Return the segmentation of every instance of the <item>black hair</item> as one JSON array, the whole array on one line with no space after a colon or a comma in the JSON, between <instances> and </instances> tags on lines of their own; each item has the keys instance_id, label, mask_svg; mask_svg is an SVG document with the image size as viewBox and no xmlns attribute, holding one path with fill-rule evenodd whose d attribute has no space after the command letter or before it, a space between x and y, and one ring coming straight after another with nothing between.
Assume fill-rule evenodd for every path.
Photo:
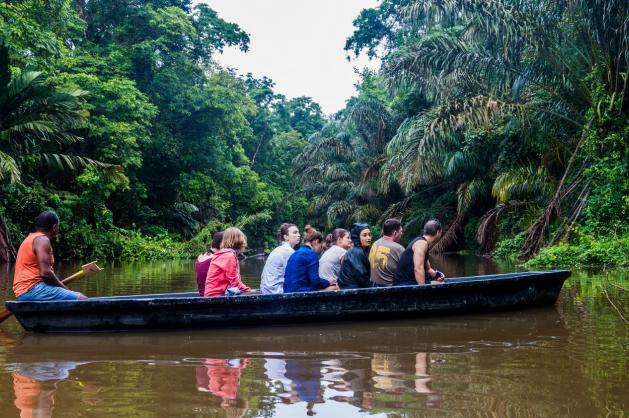
<instances>
[{"instance_id":1,"label":"black hair","mask_svg":"<svg viewBox=\"0 0 629 418\"><path fill-rule=\"evenodd\" d=\"M54 226L59 224L60 221L58 215L53 211L44 211L38 215L35 222L35 226L36 230L40 230L48 232L52 230Z\"/></svg>"},{"instance_id":2,"label":"black hair","mask_svg":"<svg viewBox=\"0 0 629 418\"><path fill-rule=\"evenodd\" d=\"M386 220L383 225L383 235L386 236L391 236L394 232L399 230L402 226L402 224L400 220L395 218L391 218Z\"/></svg>"},{"instance_id":3,"label":"black hair","mask_svg":"<svg viewBox=\"0 0 629 418\"><path fill-rule=\"evenodd\" d=\"M435 219L430 219L424 226L424 235L433 236L434 236L440 231L442 231L442 226L439 220Z\"/></svg>"}]
</instances>

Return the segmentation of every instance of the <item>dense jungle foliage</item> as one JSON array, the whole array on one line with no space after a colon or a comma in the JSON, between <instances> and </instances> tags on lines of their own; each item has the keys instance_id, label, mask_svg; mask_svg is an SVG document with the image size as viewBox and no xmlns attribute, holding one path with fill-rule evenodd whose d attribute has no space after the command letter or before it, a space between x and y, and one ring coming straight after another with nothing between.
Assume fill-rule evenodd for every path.
<instances>
[{"instance_id":1,"label":"dense jungle foliage","mask_svg":"<svg viewBox=\"0 0 629 418\"><path fill-rule=\"evenodd\" d=\"M63 257L152 258L186 255L199 251L209 235L225 225L235 224L245 229L253 246L261 246L273 236L277 224L288 218L303 224L307 203L303 197L293 196L297 189L291 170L291 158L300 151L309 135L323 126L324 119L319 105L306 97L290 99L275 93L272 79L240 76L215 64L212 57L228 45L247 51L250 37L235 24L223 20L205 4L192 5L190 0L111 1L29 0L0 3L0 220L15 248L37 214L47 207L58 212L62 220L60 240L55 251Z\"/></svg>"},{"instance_id":2,"label":"dense jungle foliage","mask_svg":"<svg viewBox=\"0 0 629 418\"><path fill-rule=\"evenodd\" d=\"M629 252L629 161L628 140L629 2L612 0L580 0L568 2L549 0L384 0L375 8L363 10L354 22L356 29L345 45L350 56L363 53L383 59L378 73L364 72L358 95L318 132L295 160L313 211L328 225L345 225L356 220L375 222L387 216L402 216L409 232L417 232L425 220L436 216L448 225L444 237L432 251L468 249L484 254L528 258L541 253L530 265L626 265Z\"/></svg>"},{"instance_id":3,"label":"dense jungle foliage","mask_svg":"<svg viewBox=\"0 0 629 418\"><path fill-rule=\"evenodd\" d=\"M155 258L195 254L213 231L231 223L243 227L254 247L268 246L275 229L281 221L311 222L325 229L361 221L376 225L388 216L402 216L409 238L428 218L437 217L447 225L444 237L432 251L468 250L489 255L534 258L531 265L626 265L629 252L629 162L628 139L629 3L618 0L381 0L377 7L363 10L354 22L355 31L346 41L347 58L364 53L382 60L379 72L363 71L356 94L340 112L326 119L318 105L306 96L289 100L273 91L272 79L238 75L217 65L211 57L234 45L246 53L250 37L234 23L225 22L210 7L185 0L29 0L0 3L0 220L0 236L17 242L36 214L46 207L59 211L63 221L57 252L66 257Z\"/></svg>"}]
</instances>

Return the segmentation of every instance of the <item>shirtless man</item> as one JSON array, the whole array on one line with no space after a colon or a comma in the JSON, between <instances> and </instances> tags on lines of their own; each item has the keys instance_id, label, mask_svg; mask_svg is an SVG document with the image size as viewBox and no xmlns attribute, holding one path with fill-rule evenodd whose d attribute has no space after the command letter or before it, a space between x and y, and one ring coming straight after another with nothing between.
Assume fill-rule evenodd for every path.
<instances>
[{"instance_id":1,"label":"shirtless man","mask_svg":"<svg viewBox=\"0 0 629 418\"><path fill-rule=\"evenodd\" d=\"M400 257L396 270L393 284L394 286L407 285L413 285L440 284L446 279L442 272L437 271L432 268L428 259L428 253L430 249L442 237L442 226L438 220L434 219L428 221L424 227L424 234L414 239L406 248Z\"/></svg>"}]
</instances>

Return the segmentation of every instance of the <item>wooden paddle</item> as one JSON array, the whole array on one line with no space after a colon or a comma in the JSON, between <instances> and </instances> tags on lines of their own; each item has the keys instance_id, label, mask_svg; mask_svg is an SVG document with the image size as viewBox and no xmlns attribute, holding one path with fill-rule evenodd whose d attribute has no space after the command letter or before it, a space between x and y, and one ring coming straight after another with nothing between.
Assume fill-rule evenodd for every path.
<instances>
[{"instance_id":1,"label":"wooden paddle","mask_svg":"<svg viewBox=\"0 0 629 418\"><path fill-rule=\"evenodd\" d=\"M84 265L83 264L80 271L71 275L65 279L61 281L64 285L68 284L79 279L93 275L104 270L98 266L95 261ZM0 311L0 323L1 323L12 315L11 311L5 308Z\"/></svg>"}]
</instances>

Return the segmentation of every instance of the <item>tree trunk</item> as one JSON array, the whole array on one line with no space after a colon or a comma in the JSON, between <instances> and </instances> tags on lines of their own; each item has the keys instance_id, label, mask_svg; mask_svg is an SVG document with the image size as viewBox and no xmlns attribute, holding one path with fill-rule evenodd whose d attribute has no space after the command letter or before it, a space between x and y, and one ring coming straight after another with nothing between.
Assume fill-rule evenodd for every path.
<instances>
[{"instance_id":1,"label":"tree trunk","mask_svg":"<svg viewBox=\"0 0 629 418\"><path fill-rule=\"evenodd\" d=\"M564 187L580 149L585 140L594 121L594 116L592 116L583 130L581 137L577 143L554 195L541 215L529 229L528 234L519 257L526 259L533 257L541 247L553 216L561 216L561 206L567 195L564 191Z\"/></svg>"},{"instance_id":2,"label":"tree trunk","mask_svg":"<svg viewBox=\"0 0 629 418\"><path fill-rule=\"evenodd\" d=\"M0 219L0 263L6 263L14 260L15 256L15 251L11 243L10 239L8 235L8 229L6 223L4 219Z\"/></svg>"},{"instance_id":3,"label":"tree trunk","mask_svg":"<svg viewBox=\"0 0 629 418\"><path fill-rule=\"evenodd\" d=\"M440 254L448 250L454 244L458 243L459 239L462 234L462 227L463 215L457 214L447 225L443 232L441 239L434 245L430 251L430 254Z\"/></svg>"}]
</instances>

